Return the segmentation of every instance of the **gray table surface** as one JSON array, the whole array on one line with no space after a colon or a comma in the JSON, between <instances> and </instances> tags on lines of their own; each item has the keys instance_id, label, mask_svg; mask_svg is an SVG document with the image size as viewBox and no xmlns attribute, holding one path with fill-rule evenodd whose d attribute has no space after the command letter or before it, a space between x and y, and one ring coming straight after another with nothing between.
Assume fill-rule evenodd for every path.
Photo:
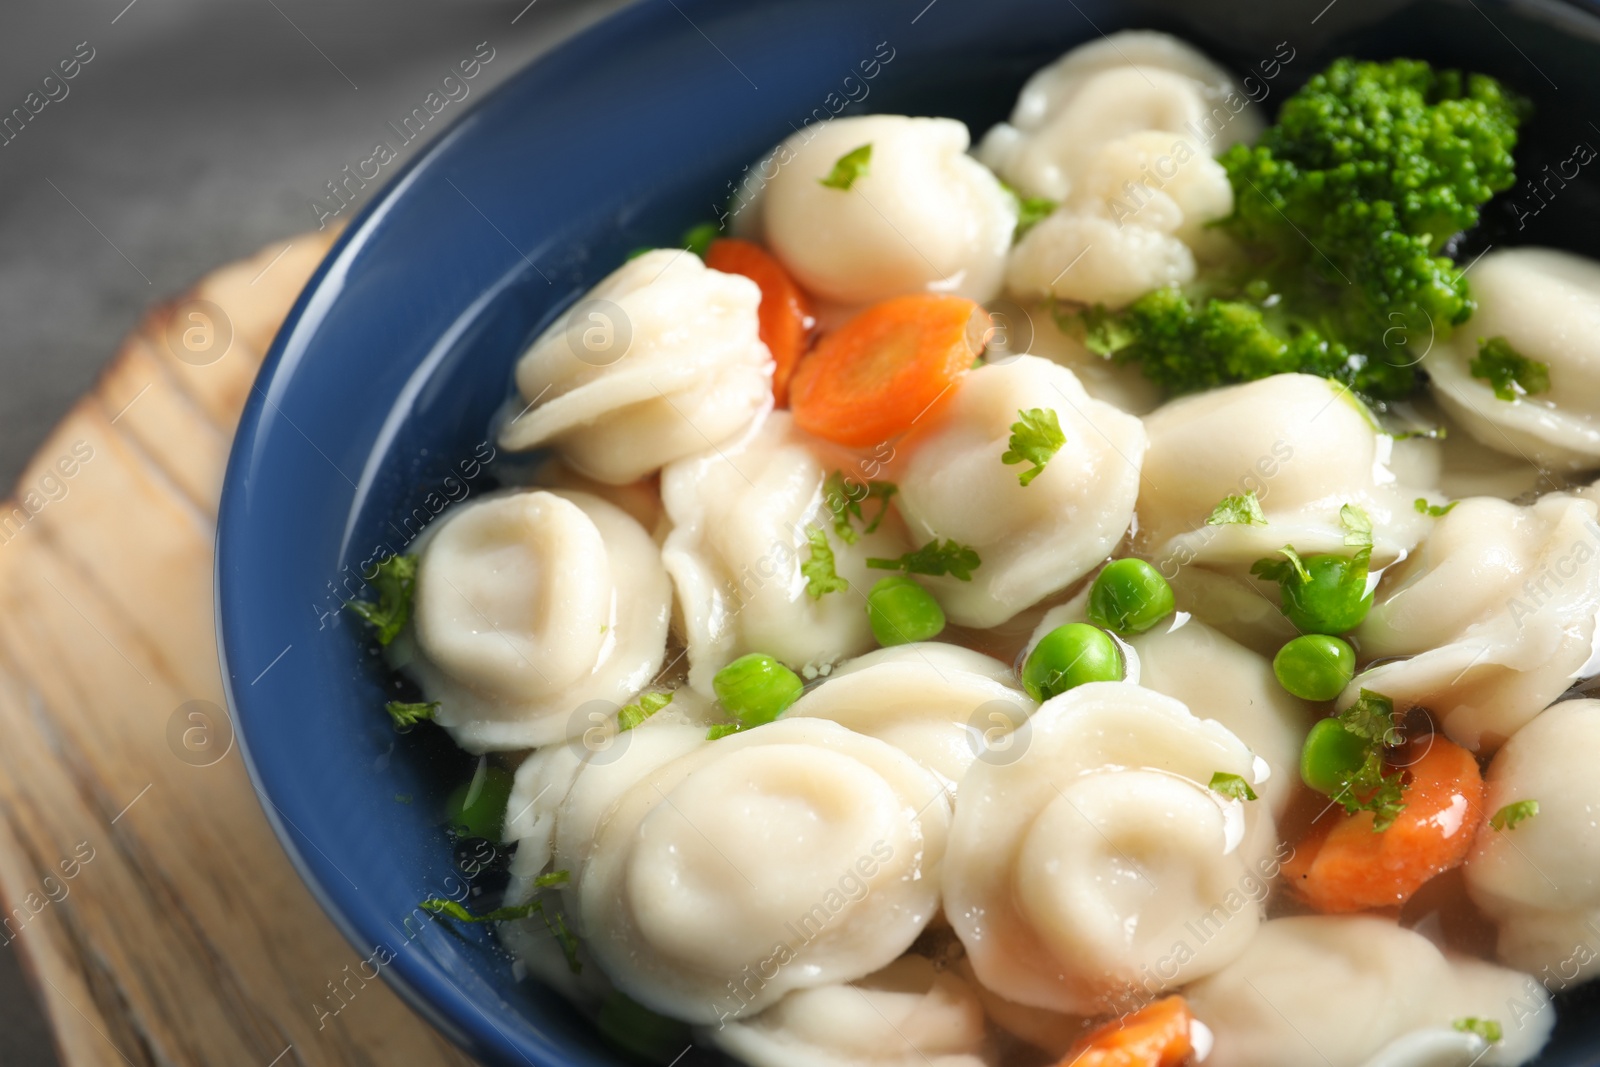
<instances>
[{"instance_id":1,"label":"gray table surface","mask_svg":"<svg viewBox=\"0 0 1600 1067\"><path fill-rule=\"evenodd\" d=\"M0 116L53 95L20 132L0 146L0 485L11 487L38 442L85 391L147 305L181 290L210 268L317 224L313 203L344 166L367 158L388 127L421 103L451 69L486 42L495 55L470 86L475 97L569 34L622 5L620 0L132 0L8 0L0 8ZM0 950L0 1067L54 1063L50 1037L13 948ZM91 56L70 81L43 81L76 55ZM412 158L425 138L401 148L401 160Z\"/></svg>"}]
</instances>

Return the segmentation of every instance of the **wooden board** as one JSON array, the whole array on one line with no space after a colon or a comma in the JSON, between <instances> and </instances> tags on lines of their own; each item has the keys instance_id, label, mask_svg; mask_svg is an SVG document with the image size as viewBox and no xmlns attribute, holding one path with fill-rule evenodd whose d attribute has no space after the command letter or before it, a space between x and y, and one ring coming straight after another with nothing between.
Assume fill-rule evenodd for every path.
<instances>
[{"instance_id":1,"label":"wooden board","mask_svg":"<svg viewBox=\"0 0 1600 1067\"><path fill-rule=\"evenodd\" d=\"M332 238L331 232L285 240L205 278L188 296L152 310L126 341L92 393L80 401L42 446L0 513L0 902L6 907L0 942L21 956L49 1016L64 1065L469 1064L379 981L362 981L358 957L322 913L291 868L264 818L226 721L213 628L212 569L217 506L229 442L266 347ZM323 1014L335 985L348 1005L335 1016Z\"/></svg>"}]
</instances>

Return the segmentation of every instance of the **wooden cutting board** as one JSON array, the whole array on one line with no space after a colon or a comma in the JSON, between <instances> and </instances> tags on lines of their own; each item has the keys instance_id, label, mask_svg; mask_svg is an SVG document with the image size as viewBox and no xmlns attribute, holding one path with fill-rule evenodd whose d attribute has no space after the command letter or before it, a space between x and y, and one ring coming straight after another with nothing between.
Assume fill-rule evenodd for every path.
<instances>
[{"instance_id":1,"label":"wooden cutting board","mask_svg":"<svg viewBox=\"0 0 1600 1067\"><path fill-rule=\"evenodd\" d=\"M358 957L322 913L278 847L243 766L225 713L213 626L213 553L217 507L230 440L266 348L333 236L332 231L283 241L206 277L187 296L149 311L91 391L42 445L0 513L0 901L6 909L0 943L20 955L45 1006L64 1065L470 1064L380 982L361 980Z\"/></svg>"}]
</instances>

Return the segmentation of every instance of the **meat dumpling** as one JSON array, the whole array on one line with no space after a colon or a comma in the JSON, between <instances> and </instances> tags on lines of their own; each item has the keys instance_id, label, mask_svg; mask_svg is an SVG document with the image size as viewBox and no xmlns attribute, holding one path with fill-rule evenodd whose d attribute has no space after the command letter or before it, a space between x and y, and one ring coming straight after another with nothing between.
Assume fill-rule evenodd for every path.
<instances>
[{"instance_id":1,"label":"meat dumpling","mask_svg":"<svg viewBox=\"0 0 1600 1067\"><path fill-rule=\"evenodd\" d=\"M691 252L663 249L646 252L614 271L543 333L517 362L516 383L524 408L499 429L501 445L516 452L551 445L571 468L600 482L619 485L634 482L671 461L713 447L735 436L771 405L772 358L759 336L760 289L748 278L707 269Z\"/></svg>"},{"instance_id":2,"label":"meat dumpling","mask_svg":"<svg viewBox=\"0 0 1600 1067\"><path fill-rule=\"evenodd\" d=\"M1128 683L1089 683L1047 701L1018 732L1018 759L974 762L963 781L944 869L946 915L967 950L975 975L993 993L1022 1005L1088 1016L1119 1009L1219 969L1244 950L1259 924L1277 836L1266 805L1229 798L1208 788L1218 771L1256 782L1255 756L1219 723L1195 718L1180 702Z\"/></svg>"},{"instance_id":3,"label":"meat dumpling","mask_svg":"<svg viewBox=\"0 0 1600 1067\"><path fill-rule=\"evenodd\" d=\"M863 521L850 527L857 540L847 542L835 528L835 505L826 492L830 475L840 474L838 494L864 494L874 462L796 429L788 412L776 412L738 442L670 464L662 474L662 498L671 524L661 555L675 586L692 687L709 696L716 671L749 651L768 654L797 670L810 666L820 669L874 647L864 596L883 572L868 569L867 558L896 558L907 549L901 521L891 510L871 533L865 531L878 516L877 502L862 501ZM849 587L813 596L805 569L817 552L811 540L820 533L833 556L835 572Z\"/></svg>"},{"instance_id":4,"label":"meat dumpling","mask_svg":"<svg viewBox=\"0 0 1600 1067\"><path fill-rule=\"evenodd\" d=\"M926 579L950 619L966 626L991 627L1068 586L1097 566L1122 539L1132 519L1147 438L1138 419L1088 396L1072 371L1037 357L1020 356L1001 364L984 366L970 373L938 411L913 430L898 448L906 457L898 469L898 506L917 545L932 539L953 540L976 550L982 560L967 582L948 575ZM1023 410L1046 408L1055 414L1066 441L1027 486L1019 483L1020 466L1003 464L1013 427Z\"/></svg>"},{"instance_id":5,"label":"meat dumpling","mask_svg":"<svg viewBox=\"0 0 1600 1067\"><path fill-rule=\"evenodd\" d=\"M598 823L587 857L562 893L580 934L618 989L654 1010L698 1025L764 1010L792 991L854 981L886 967L906 951L936 912L951 808L940 782L898 749L823 719L781 720L716 740L658 768L625 791Z\"/></svg>"},{"instance_id":6,"label":"meat dumpling","mask_svg":"<svg viewBox=\"0 0 1600 1067\"><path fill-rule=\"evenodd\" d=\"M951 970L936 970L930 959L908 954L880 971L854 982L795 991L754 1017L736 1016L705 1032L710 1043L753 1067L980 1067L994 1062L982 1008L972 988Z\"/></svg>"},{"instance_id":7,"label":"meat dumpling","mask_svg":"<svg viewBox=\"0 0 1600 1067\"><path fill-rule=\"evenodd\" d=\"M586 726L573 712L595 701L613 714L654 678L664 659L672 590L652 537L620 508L585 493L541 490L506 493L467 504L446 514L422 548L417 567L412 621L416 654L406 668L439 706L434 719L467 751L515 750L561 741Z\"/></svg>"},{"instance_id":8,"label":"meat dumpling","mask_svg":"<svg viewBox=\"0 0 1600 1067\"><path fill-rule=\"evenodd\" d=\"M1470 278L1477 307L1471 318L1424 360L1435 398L1475 438L1487 447L1548 468L1573 470L1600 466L1600 263L1566 252L1532 246L1488 252L1476 265ZM1502 337L1518 355L1545 365L1549 387L1523 393L1531 381L1513 387L1510 400L1497 395L1490 380L1472 374L1482 341Z\"/></svg>"},{"instance_id":9,"label":"meat dumpling","mask_svg":"<svg viewBox=\"0 0 1600 1067\"><path fill-rule=\"evenodd\" d=\"M1595 672L1594 644L1600 601L1600 531L1594 502L1563 494L1551 494L1526 507L1487 497L1461 501L1442 517L1417 553L1382 576L1372 609L1355 632L1364 656L1389 660L1358 675L1339 700L1348 707L1365 687L1391 698L1398 708L1425 706L1437 717L1450 739L1474 751L1492 751L1578 680Z\"/></svg>"},{"instance_id":10,"label":"meat dumpling","mask_svg":"<svg viewBox=\"0 0 1600 1067\"><path fill-rule=\"evenodd\" d=\"M859 306L918 291L954 293L982 302L997 295L1017 218L1015 201L984 166L965 153L970 140L966 125L954 119L872 115L831 120L795 133L779 147L773 162L779 167L758 200L763 231L769 246L804 288L826 300ZM823 184L842 157L870 145L870 159L846 189Z\"/></svg>"}]
</instances>

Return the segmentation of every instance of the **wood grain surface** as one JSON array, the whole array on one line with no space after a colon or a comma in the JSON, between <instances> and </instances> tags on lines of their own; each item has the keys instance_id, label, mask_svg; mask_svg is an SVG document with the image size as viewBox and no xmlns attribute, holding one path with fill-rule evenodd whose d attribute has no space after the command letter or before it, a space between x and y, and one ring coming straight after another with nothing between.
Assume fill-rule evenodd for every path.
<instances>
[{"instance_id":1,"label":"wood grain surface","mask_svg":"<svg viewBox=\"0 0 1600 1067\"><path fill-rule=\"evenodd\" d=\"M321 912L277 845L243 766L225 714L213 627L212 574L216 511L230 439L263 354L292 302L328 247L332 232L285 240L203 279L191 294L151 311L126 341L98 383L46 440L0 513L0 904L0 949L19 953L44 1003L64 1065L469 1064L379 981L350 981L360 960ZM332 983L350 1003L337 1017L318 1017Z\"/></svg>"}]
</instances>

